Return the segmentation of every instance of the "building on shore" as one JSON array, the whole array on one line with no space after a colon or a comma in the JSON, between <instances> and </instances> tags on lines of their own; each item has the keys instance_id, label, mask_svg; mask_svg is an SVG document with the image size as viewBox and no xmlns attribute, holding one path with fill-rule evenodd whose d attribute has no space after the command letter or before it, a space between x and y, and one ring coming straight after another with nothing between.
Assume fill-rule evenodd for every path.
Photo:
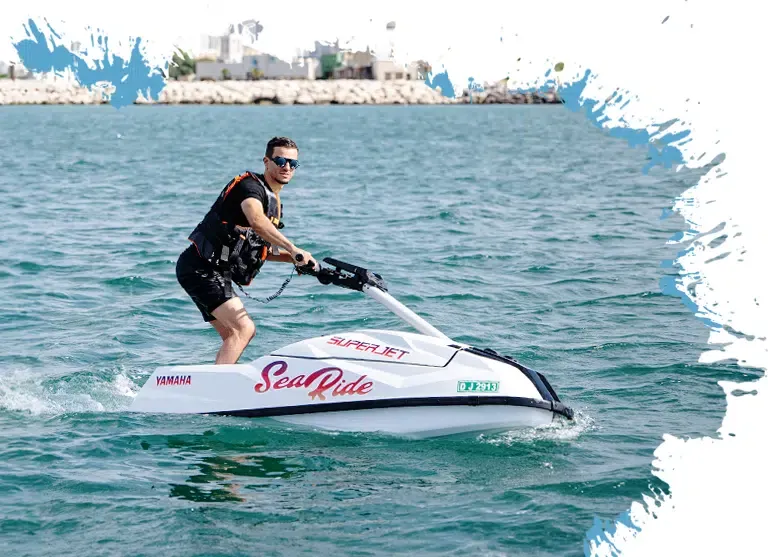
<instances>
[{"instance_id":1,"label":"building on shore","mask_svg":"<svg viewBox=\"0 0 768 557\"><path fill-rule=\"evenodd\" d=\"M373 79L372 66L375 58L369 49L364 52L360 51L355 52L349 51L341 51L333 55L327 56L325 67L327 71L323 76L324 78L343 79Z\"/></svg>"},{"instance_id":2,"label":"building on shore","mask_svg":"<svg viewBox=\"0 0 768 557\"><path fill-rule=\"evenodd\" d=\"M215 61L198 60L196 64L196 79L201 80L244 80L267 79L315 79L319 73L319 61L313 58L305 57L297 57L289 63L269 54L261 54L245 55L240 63L230 63Z\"/></svg>"},{"instance_id":3,"label":"building on shore","mask_svg":"<svg viewBox=\"0 0 768 557\"><path fill-rule=\"evenodd\" d=\"M240 63L231 63L207 60L198 60L196 64L196 79L203 80L302 79L363 79L384 81L397 80L425 80L420 64L413 62L406 65L397 63L392 60L380 60L367 53L341 53L324 55L320 58L306 56L296 57L289 63L269 54L245 55Z\"/></svg>"},{"instance_id":4,"label":"building on shore","mask_svg":"<svg viewBox=\"0 0 768 557\"><path fill-rule=\"evenodd\" d=\"M372 71L373 79L386 81L393 80L418 80L423 79L418 63L412 62L406 65L396 63L392 60L375 60L372 65Z\"/></svg>"},{"instance_id":5,"label":"building on shore","mask_svg":"<svg viewBox=\"0 0 768 557\"><path fill-rule=\"evenodd\" d=\"M0 61L0 77L5 78L9 78L13 80L20 79L24 80L27 79L35 79L35 74L28 71L21 63L8 63Z\"/></svg>"},{"instance_id":6,"label":"building on shore","mask_svg":"<svg viewBox=\"0 0 768 557\"><path fill-rule=\"evenodd\" d=\"M243 62L244 50L244 42L241 35L234 33L230 33L218 36L211 36L205 35L201 37L200 46L197 57L199 59L211 59L214 61L227 64L237 64Z\"/></svg>"},{"instance_id":7,"label":"building on shore","mask_svg":"<svg viewBox=\"0 0 768 557\"><path fill-rule=\"evenodd\" d=\"M260 52L254 48L258 32L263 29L257 22L249 21L247 38L243 33L244 28L230 26L229 33L218 36L203 36L199 53L196 57L195 79L206 81L274 79L342 79L391 80L423 80L426 76L420 63L397 64L390 58L378 59L368 47L365 51L352 51L340 48L338 40L334 43L323 43L315 41L313 51L297 51L290 62L282 60L268 53Z\"/></svg>"}]
</instances>

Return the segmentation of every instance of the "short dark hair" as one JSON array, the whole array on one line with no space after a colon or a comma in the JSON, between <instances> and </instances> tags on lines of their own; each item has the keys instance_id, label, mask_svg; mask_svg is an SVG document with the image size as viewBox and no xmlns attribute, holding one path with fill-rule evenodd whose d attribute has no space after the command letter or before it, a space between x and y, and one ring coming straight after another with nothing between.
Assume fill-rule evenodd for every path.
<instances>
[{"instance_id":1,"label":"short dark hair","mask_svg":"<svg viewBox=\"0 0 768 557\"><path fill-rule=\"evenodd\" d=\"M267 158L271 158L276 147L293 148L298 151L298 147L294 141L287 137L273 137L268 143L266 149L265 155Z\"/></svg>"}]
</instances>

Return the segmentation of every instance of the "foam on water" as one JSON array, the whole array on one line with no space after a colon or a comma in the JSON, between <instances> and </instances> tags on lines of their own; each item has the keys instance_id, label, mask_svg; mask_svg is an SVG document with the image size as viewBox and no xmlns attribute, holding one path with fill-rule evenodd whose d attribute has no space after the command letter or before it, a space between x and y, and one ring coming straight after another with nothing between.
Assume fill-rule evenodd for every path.
<instances>
[{"instance_id":1,"label":"foam on water","mask_svg":"<svg viewBox=\"0 0 768 557\"><path fill-rule=\"evenodd\" d=\"M128 407L125 399L135 397L139 388L131 379L120 371L104 376L86 373L87 378L81 379L76 373L62 376L45 374L29 369L15 369L0 373L0 410L29 413L33 415L50 416L71 413L104 412L119 412Z\"/></svg>"},{"instance_id":2,"label":"foam on water","mask_svg":"<svg viewBox=\"0 0 768 557\"><path fill-rule=\"evenodd\" d=\"M596 429L595 420L590 416L581 411L575 411L573 421L558 418L549 424L530 428L524 428L513 430L499 434L488 435L482 434L478 436L478 441L498 446L541 441L571 441L579 438L585 433Z\"/></svg>"}]
</instances>

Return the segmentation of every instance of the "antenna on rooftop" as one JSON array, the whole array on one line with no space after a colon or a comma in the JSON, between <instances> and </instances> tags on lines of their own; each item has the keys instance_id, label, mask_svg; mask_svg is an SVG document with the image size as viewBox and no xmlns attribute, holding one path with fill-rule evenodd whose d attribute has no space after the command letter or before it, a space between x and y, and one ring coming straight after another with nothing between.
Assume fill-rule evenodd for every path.
<instances>
[{"instance_id":1,"label":"antenna on rooftop","mask_svg":"<svg viewBox=\"0 0 768 557\"><path fill-rule=\"evenodd\" d=\"M386 28L387 32L391 32L395 30L396 25L396 21L391 21L386 24ZM390 51L389 55L390 59L394 59L394 42L390 37L389 43L390 47Z\"/></svg>"}]
</instances>

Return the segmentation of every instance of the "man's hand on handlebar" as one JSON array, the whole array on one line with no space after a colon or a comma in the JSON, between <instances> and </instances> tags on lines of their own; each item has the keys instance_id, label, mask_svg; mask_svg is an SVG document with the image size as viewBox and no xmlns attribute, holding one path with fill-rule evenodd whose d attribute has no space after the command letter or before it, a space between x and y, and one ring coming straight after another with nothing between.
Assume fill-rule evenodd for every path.
<instances>
[{"instance_id":1,"label":"man's hand on handlebar","mask_svg":"<svg viewBox=\"0 0 768 557\"><path fill-rule=\"evenodd\" d=\"M320 269L318 264L309 252L297 248L291 255L295 263L297 269L300 273L304 270L311 270L317 273Z\"/></svg>"}]
</instances>

